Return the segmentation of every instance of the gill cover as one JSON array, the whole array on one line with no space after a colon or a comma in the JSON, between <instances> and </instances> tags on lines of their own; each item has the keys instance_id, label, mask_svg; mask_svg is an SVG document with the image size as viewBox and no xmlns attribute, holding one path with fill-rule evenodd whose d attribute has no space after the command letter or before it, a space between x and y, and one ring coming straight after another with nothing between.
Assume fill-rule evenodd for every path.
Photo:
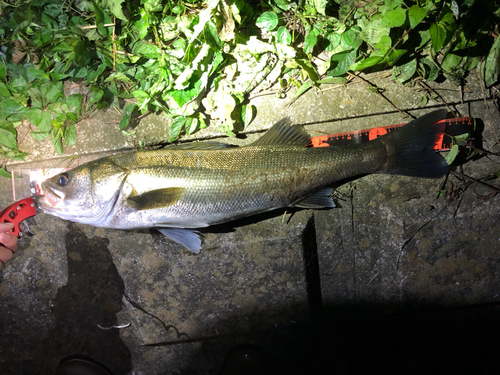
<instances>
[{"instance_id":1,"label":"gill cover","mask_svg":"<svg viewBox=\"0 0 500 375\"><path fill-rule=\"evenodd\" d=\"M119 206L118 202L122 197L122 189L129 170L118 166L113 162L113 158L109 157L90 162L53 177L42 184L42 190L45 196L39 200L39 206L45 212L71 221L95 225L102 225L111 220Z\"/></svg>"}]
</instances>

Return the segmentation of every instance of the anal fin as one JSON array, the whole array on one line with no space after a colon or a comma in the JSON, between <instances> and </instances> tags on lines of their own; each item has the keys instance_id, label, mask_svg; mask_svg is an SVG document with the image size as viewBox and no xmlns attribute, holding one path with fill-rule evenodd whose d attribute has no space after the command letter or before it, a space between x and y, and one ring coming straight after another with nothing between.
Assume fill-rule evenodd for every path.
<instances>
[{"instance_id":1,"label":"anal fin","mask_svg":"<svg viewBox=\"0 0 500 375\"><path fill-rule=\"evenodd\" d=\"M336 207L335 203L331 197L333 193L334 189L329 187L325 188L322 188L311 195L296 202L292 206L294 207L310 209L332 208Z\"/></svg>"},{"instance_id":2,"label":"anal fin","mask_svg":"<svg viewBox=\"0 0 500 375\"><path fill-rule=\"evenodd\" d=\"M194 230L177 228L155 228L162 234L185 247L189 250L196 254L200 253L203 237L200 232Z\"/></svg>"}]
</instances>

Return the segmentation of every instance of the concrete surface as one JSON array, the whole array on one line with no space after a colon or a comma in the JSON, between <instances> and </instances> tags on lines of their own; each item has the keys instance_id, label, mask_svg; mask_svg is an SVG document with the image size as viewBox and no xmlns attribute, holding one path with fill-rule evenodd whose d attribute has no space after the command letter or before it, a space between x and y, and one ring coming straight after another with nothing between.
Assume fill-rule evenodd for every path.
<instances>
[{"instance_id":1,"label":"concrete surface","mask_svg":"<svg viewBox=\"0 0 500 375\"><path fill-rule=\"evenodd\" d=\"M479 183L452 177L447 181L376 175L360 178L342 185L337 192L339 207L331 210L280 212L212 229L200 254L195 255L156 233L110 230L66 222L45 214L36 215L35 237L21 239L19 251L0 273L0 366L2 374L52 374L61 359L70 354L85 354L105 364L116 374L217 374L228 351L238 344L253 344L263 349L273 374L336 373L343 374L416 373L473 369L475 373L494 373L499 364L500 302L500 217L496 192ZM316 135L410 121L377 95L368 91L362 82L319 93L312 90L288 108L289 99L281 101L273 97L258 97L252 101L258 108L256 120L243 135L228 142L246 144L259 136L261 131L286 115ZM127 137L116 131L117 115L109 110L95 114L77 125L79 142L66 152L79 157L77 163L101 156L106 151L166 140L169 123L154 115L141 121L134 136ZM491 100L483 100L481 90L472 77L462 92L449 83L435 87L457 115L479 117L484 123L482 148L498 152L499 114ZM379 75L369 77L396 106L417 116L443 105L434 102L424 109L418 108L422 93L415 88L405 87ZM53 166L62 162L46 144L25 143L29 162L10 165L15 170ZM477 179L498 171L498 157L490 156L464 163L462 173ZM12 202L11 180L0 180L0 203L5 207ZM221 133L210 127L188 138L205 140ZM443 186L448 194L436 200L434 192ZM499 188L497 180L486 182ZM100 329L119 325L127 328Z\"/></svg>"}]
</instances>

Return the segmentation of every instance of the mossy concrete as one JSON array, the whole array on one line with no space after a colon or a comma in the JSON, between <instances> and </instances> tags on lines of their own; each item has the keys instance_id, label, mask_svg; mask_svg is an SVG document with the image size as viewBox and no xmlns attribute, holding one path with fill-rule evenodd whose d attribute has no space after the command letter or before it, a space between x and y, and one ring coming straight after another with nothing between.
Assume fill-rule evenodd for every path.
<instances>
[{"instance_id":1,"label":"mossy concrete","mask_svg":"<svg viewBox=\"0 0 500 375\"><path fill-rule=\"evenodd\" d=\"M221 226L208 233L201 254L195 255L155 232L110 230L67 222L45 214L36 215L35 237L21 239L18 252L0 273L0 365L4 374L52 373L60 359L71 354L86 354L107 365L115 374L216 374L226 353L236 344L253 343L265 349L274 374L319 372L325 366L337 373L367 373L363 363L373 363L372 371L406 373L411 366L422 372L431 368L436 359L421 349L429 339L433 350L440 350L442 363L449 363L459 344L471 350L482 349L483 370L498 363L486 342L489 333L499 334L498 316L500 256L498 195L485 185L454 177L442 188L442 181L373 174L347 183L337 190L338 209L326 210L283 211L238 222L236 226ZM312 90L288 107L291 98L281 100L263 95L251 101L258 107L257 118L241 136L222 141L243 145L259 137L263 130L285 116L317 135L410 121L362 82L323 92ZM110 110L96 113L78 125L79 142L66 152L79 157L77 164L141 142L152 143L167 140L169 124L160 116L152 115L141 120L133 136L126 136L116 131L118 114ZM458 115L481 118L484 122L483 148L492 148L500 131L499 115L490 100L488 110L473 76L463 90L449 83L434 87ZM436 103L420 109L421 91L400 85L381 75L369 77L396 106L418 116L443 105ZM15 170L55 166L62 161L47 144L25 142L29 162L10 165ZM493 157L467 162L461 172L476 179L498 171L497 160ZM4 179L0 184L0 204L11 204L11 180ZM464 340L477 336L484 340L472 346L452 335L454 343L445 338L461 324ZM221 134L219 129L206 128L187 139L211 139ZM455 366L469 363L465 355L453 362ZM436 200L434 192L443 188L448 194Z\"/></svg>"}]
</instances>

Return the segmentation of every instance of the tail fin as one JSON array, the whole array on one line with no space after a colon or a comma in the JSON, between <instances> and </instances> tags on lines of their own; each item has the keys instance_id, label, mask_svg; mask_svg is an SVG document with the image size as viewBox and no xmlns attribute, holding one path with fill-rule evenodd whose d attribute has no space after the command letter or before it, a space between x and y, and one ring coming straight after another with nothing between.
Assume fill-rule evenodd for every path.
<instances>
[{"instance_id":1,"label":"tail fin","mask_svg":"<svg viewBox=\"0 0 500 375\"><path fill-rule=\"evenodd\" d=\"M437 178L445 175L448 171L448 165L442 156L436 153L433 148L440 135L444 130L445 124L430 125L447 117L447 114L445 109L432 112L412 121L401 128L379 138L381 142L385 145L388 153L388 159L385 167L378 173L394 174L427 178Z\"/></svg>"}]
</instances>

